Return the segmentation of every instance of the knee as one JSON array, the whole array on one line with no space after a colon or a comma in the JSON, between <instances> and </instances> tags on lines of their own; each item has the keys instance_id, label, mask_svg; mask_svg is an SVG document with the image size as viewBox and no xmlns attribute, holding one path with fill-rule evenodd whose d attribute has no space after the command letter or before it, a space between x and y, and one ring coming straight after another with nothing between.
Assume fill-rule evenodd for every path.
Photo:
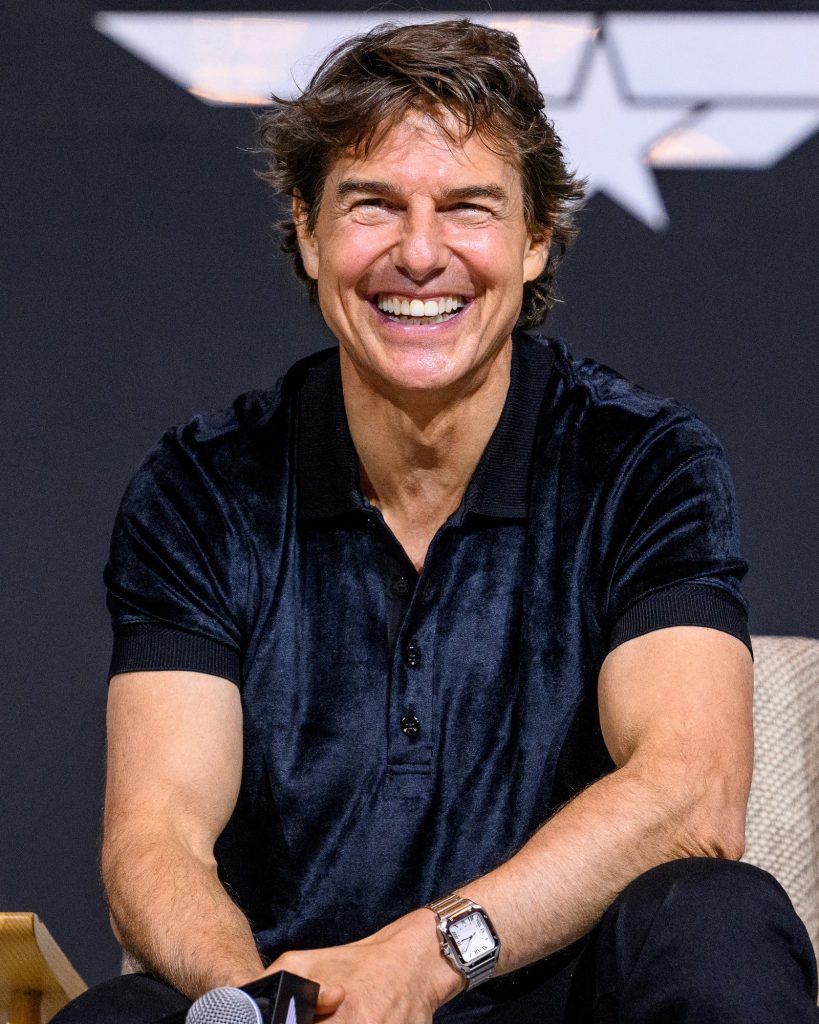
<instances>
[{"instance_id":1,"label":"knee","mask_svg":"<svg viewBox=\"0 0 819 1024\"><path fill-rule=\"evenodd\" d=\"M638 909L642 917L653 920L658 914L690 919L700 927L713 915L724 921L733 914L770 917L771 913L790 915L794 913L789 898L777 880L763 869L746 863L709 858L691 858L664 863L644 873L627 886L615 903L615 907Z\"/></svg>"},{"instance_id":2,"label":"knee","mask_svg":"<svg viewBox=\"0 0 819 1024\"><path fill-rule=\"evenodd\" d=\"M774 945L787 937L791 950L809 960L812 952L808 936L785 891L771 874L751 864L707 858L694 858L661 864L638 877L621 893L601 923L623 949L640 950L650 934L653 943L659 942L670 953L684 944L688 956L695 956L693 946L703 954L716 947L738 952L750 942L759 947L769 941Z\"/></svg>"},{"instance_id":3,"label":"knee","mask_svg":"<svg viewBox=\"0 0 819 1024\"><path fill-rule=\"evenodd\" d=\"M91 988L68 1004L52 1018L51 1024L150 1024L170 1014L185 1011L192 1004L181 993L155 978L142 973L117 976Z\"/></svg>"},{"instance_id":4,"label":"knee","mask_svg":"<svg viewBox=\"0 0 819 1024\"><path fill-rule=\"evenodd\" d=\"M745 1006L752 993L761 1003L794 1000L816 1007L816 964L809 937L782 886L766 871L745 863L699 858L665 863L638 877L623 891L599 925L599 950L606 955L610 989L665 993L668 998L698 999L700 1005L725 1009L722 1020L746 1019L726 1009L736 997ZM807 1020L799 1015L758 1019Z\"/></svg>"},{"instance_id":5,"label":"knee","mask_svg":"<svg viewBox=\"0 0 819 1024\"><path fill-rule=\"evenodd\" d=\"M700 857L676 860L661 864L640 875L624 890L622 895L639 894L641 898L652 898L672 892L683 892L706 898L729 891L742 895L756 894L763 889L783 893L780 885L768 872L756 866L742 862Z\"/></svg>"}]
</instances>

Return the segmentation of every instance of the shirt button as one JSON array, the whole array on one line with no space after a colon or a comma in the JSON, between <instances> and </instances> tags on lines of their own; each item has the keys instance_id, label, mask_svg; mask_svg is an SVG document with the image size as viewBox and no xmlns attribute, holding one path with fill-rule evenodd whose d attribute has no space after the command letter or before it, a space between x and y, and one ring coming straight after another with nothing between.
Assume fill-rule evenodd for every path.
<instances>
[{"instance_id":1,"label":"shirt button","mask_svg":"<svg viewBox=\"0 0 819 1024\"><path fill-rule=\"evenodd\" d=\"M404 658L407 665L411 668L415 668L420 664L421 658L421 651L419 646L412 640L406 647L404 653Z\"/></svg>"},{"instance_id":2,"label":"shirt button","mask_svg":"<svg viewBox=\"0 0 819 1024\"><path fill-rule=\"evenodd\" d=\"M400 721L400 727L405 736L411 739L416 739L420 733L421 725L419 719L414 715L404 715Z\"/></svg>"},{"instance_id":3,"label":"shirt button","mask_svg":"<svg viewBox=\"0 0 819 1024\"><path fill-rule=\"evenodd\" d=\"M406 576L402 575L393 579L392 584L392 591L397 596L406 596L410 590L410 583Z\"/></svg>"}]
</instances>

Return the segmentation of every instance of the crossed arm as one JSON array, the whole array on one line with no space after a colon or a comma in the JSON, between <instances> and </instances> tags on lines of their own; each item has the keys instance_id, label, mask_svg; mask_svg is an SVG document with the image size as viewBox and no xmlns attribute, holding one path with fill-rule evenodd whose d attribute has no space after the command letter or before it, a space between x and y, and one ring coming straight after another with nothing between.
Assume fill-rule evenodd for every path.
<instances>
[{"instance_id":1,"label":"crossed arm","mask_svg":"<svg viewBox=\"0 0 819 1024\"><path fill-rule=\"evenodd\" d=\"M562 948L589 931L618 894L635 877L661 862L691 856L740 857L743 848L744 820L753 756L751 703L753 674L749 651L738 639L712 628L681 626L654 631L622 644L607 656L599 676L599 707L604 738L617 769L586 789L545 823L517 853L498 868L458 889L486 908L503 942L497 973L507 973ZM246 982L264 972L248 923L218 881L213 848L233 809L239 788L242 758L241 711L237 687L219 678L179 672L146 672L114 677L109 694L109 755L102 868L114 926L124 946L193 998L210 987ZM319 1009L334 1024L428 1024L435 1009L460 991L464 983L439 952L433 914L420 908L356 943L320 950L287 952L266 970L288 969L321 982Z\"/></svg>"}]
</instances>

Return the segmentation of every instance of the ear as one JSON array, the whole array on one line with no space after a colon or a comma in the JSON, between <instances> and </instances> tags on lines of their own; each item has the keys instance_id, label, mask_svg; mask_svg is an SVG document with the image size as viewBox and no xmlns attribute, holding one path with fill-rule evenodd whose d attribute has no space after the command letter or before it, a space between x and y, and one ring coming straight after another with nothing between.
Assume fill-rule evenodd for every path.
<instances>
[{"instance_id":1,"label":"ear","mask_svg":"<svg viewBox=\"0 0 819 1024\"><path fill-rule=\"evenodd\" d=\"M529 282L538 278L547 265L552 233L548 230L543 236L528 239L523 262L523 274L524 282Z\"/></svg>"},{"instance_id":2,"label":"ear","mask_svg":"<svg viewBox=\"0 0 819 1024\"><path fill-rule=\"evenodd\" d=\"M305 270L309 277L315 280L318 278L318 270L319 262L317 241L314 234L308 229L308 208L298 191L294 191L292 198L292 214L296 229L299 248Z\"/></svg>"}]
</instances>

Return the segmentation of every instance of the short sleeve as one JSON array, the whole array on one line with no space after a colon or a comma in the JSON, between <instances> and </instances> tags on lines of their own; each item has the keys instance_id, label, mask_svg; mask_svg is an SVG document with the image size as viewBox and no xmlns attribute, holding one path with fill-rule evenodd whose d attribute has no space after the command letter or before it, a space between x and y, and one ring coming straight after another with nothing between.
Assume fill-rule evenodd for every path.
<instances>
[{"instance_id":1,"label":"short sleeve","mask_svg":"<svg viewBox=\"0 0 819 1024\"><path fill-rule=\"evenodd\" d=\"M677 625L701 625L721 630L739 638L753 654L748 627L748 606L739 587L748 567L741 555L737 502L729 467L721 447L709 429L689 414L689 420L666 429L656 442L645 445L645 456L635 459L621 489L612 532L622 540L611 577L606 616L609 629L609 650L632 638L659 628Z\"/></svg>"},{"instance_id":2,"label":"short sleeve","mask_svg":"<svg viewBox=\"0 0 819 1024\"><path fill-rule=\"evenodd\" d=\"M192 438L189 427L169 431L145 459L126 490L114 525L109 558L104 575L114 637L110 676L123 672L173 669L203 672L224 677L238 684L241 671L242 595L247 589L245 542L231 498Z\"/></svg>"}]
</instances>

